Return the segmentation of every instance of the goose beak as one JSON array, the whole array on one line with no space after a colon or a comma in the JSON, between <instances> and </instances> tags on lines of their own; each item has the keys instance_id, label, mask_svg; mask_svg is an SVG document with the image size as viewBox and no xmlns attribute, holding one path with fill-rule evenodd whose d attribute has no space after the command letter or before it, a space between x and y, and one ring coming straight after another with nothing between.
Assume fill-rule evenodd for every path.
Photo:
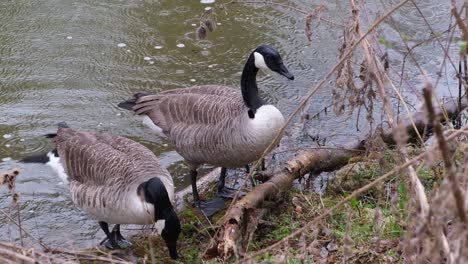
<instances>
[{"instance_id":1,"label":"goose beak","mask_svg":"<svg viewBox=\"0 0 468 264\"><path fill-rule=\"evenodd\" d=\"M179 256L177 252L176 245L175 243L167 242L166 243L166 244L169 250L170 256L173 259L177 259Z\"/></svg>"},{"instance_id":2,"label":"goose beak","mask_svg":"<svg viewBox=\"0 0 468 264\"><path fill-rule=\"evenodd\" d=\"M279 68L279 72L278 73L284 76L290 80L294 80L294 75L291 73L289 71L284 64L281 64Z\"/></svg>"}]
</instances>

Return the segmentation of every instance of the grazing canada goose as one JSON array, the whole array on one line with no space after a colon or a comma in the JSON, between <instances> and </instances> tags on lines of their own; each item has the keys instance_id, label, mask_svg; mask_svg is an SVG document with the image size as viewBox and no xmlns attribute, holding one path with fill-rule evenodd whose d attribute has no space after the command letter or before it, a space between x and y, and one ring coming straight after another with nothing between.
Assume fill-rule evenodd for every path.
<instances>
[{"instance_id":1,"label":"grazing canada goose","mask_svg":"<svg viewBox=\"0 0 468 264\"><path fill-rule=\"evenodd\" d=\"M112 249L120 248L132 244L123 238L120 232L120 224L150 224L160 220L164 226L160 234L166 242L171 258L177 258L176 243L181 230L179 219L173 208L174 194L174 187L172 178L168 171L162 167L154 154L144 146L132 140L122 137L109 134L75 131L62 122L56 134L49 134L45 136L53 139L57 149L44 155L25 158L22 162L41 162L51 166L68 184L74 204L97 219L101 228L107 236L106 246ZM115 224L113 231L109 232L108 223Z\"/></svg>"},{"instance_id":2,"label":"grazing canada goose","mask_svg":"<svg viewBox=\"0 0 468 264\"><path fill-rule=\"evenodd\" d=\"M117 106L129 110L133 110L137 115L142 115L145 123L157 131L162 132L171 140L177 150L189 166L194 200L208 216L218 210L210 207L206 202L201 202L196 186L197 166L205 163L222 167L218 188L218 192L223 191L227 167L241 167L259 159L261 155L273 139L284 122L284 118L280 111L274 106L266 103L259 95L255 77L260 68L276 72L293 81L294 77L285 66L277 50L267 45L261 45L250 54L244 67L241 78L241 90L219 85L196 86L192 87L165 91L155 95L140 93L135 94L133 98L121 103Z\"/></svg>"}]
</instances>

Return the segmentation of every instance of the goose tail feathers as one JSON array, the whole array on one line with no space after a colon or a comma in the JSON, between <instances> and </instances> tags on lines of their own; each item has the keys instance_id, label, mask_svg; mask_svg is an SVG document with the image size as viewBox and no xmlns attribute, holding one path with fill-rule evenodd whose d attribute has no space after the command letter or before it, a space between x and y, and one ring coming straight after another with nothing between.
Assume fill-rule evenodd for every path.
<instances>
[{"instance_id":1,"label":"goose tail feathers","mask_svg":"<svg viewBox=\"0 0 468 264\"><path fill-rule=\"evenodd\" d=\"M61 122L57 124L57 125L59 129L62 128L69 128L68 124L65 122ZM47 138L55 138L57 135L57 133L47 133L49 134L45 134L44 137Z\"/></svg>"},{"instance_id":2,"label":"goose tail feathers","mask_svg":"<svg viewBox=\"0 0 468 264\"><path fill-rule=\"evenodd\" d=\"M20 162L25 163L39 163L46 164L50 162L51 161L51 157L58 157L58 153L56 149L53 150L49 152L39 154L26 157L20 160Z\"/></svg>"},{"instance_id":3,"label":"goose tail feathers","mask_svg":"<svg viewBox=\"0 0 468 264\"><path fill-rule=\"evenodd\" d=\"M19 162L28 163L41 163L46 164L50 162L53 158L57 158L58 157L58 153L57 149L54 149L54 150L36 155L30 156L24 158ZM65 122L61 122L57 124L57 125L59 129L62 128L69 128L68 124ZM44 135L45 138L55 138L57 135L57 133L49 133Z\"/></svg>"},{"instance_id":4,"label":"goose tail feathers","mask_svg":"<svg viewBox=\"0 0 468 264\"><path fill-rule=\"evenodd\" d=\"M148 95L150 95L147 93L137 93L133 95L133 98L129 99L118 104L118 108L119 106L120 108L132 111L134 106L136 105L136 101L141 97Z\"/></svg>"}]
</instances>

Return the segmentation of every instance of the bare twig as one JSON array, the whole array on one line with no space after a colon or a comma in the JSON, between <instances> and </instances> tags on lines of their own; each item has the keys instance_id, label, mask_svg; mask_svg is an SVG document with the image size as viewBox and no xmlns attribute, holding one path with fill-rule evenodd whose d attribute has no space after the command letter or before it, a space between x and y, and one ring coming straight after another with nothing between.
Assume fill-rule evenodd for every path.
<instances>
[{"instance_id":1,"label":"bare twig","mask_svg":"<svg viewBox=\"0 0 468 264\"><path fill-rule=\"evenodd\" d=\"M27 230L24 228L17 222L8 214L4 211L5 210L0 209L0 212L4 214L8 219L16 225L22 230L29 236L35 240L46 250L50 250L50 247L49 247L43 243L40 239L37 238L33 235Z\"/></svg>"},{"instance_id":2,"label":"bare twig","mask_svg":"<svg viewBox=\"0 0 468 264\"><path fill-rule=\"evenodd\" d=\"M97 256L93 254L89 254L84 252L65 250L66 249L54 249L49 252L56 254L65 254L73 256L78 259L92 260L118 264L128 264L133 263L113 256L112 257L112 258Z\"/></svg>"},{"instance_id":3,"label":"bare twig","mask_svg":"<svg viewBox=\"0 0 468 264\"><path fill-rule=\"evenodd\" d=\"M462 35L464 40L468 40L468 29L465 24L463 20L460 16L458 12L456 7L454 6L453 5L451 11L454 16L459 27L462 32Z\"/></svg>"},{"instance_id":4,"label":"bare twig","mask_svg":"<svg viewBox=\"0 0 468 264\"><path fill-rule=\"evenodd\" d=\"M459 216L466 226L467 222L467 218L465 212L465 208L463 196L462 192L457 182L455 169L453 166L452 158L450 154L447 142L444 136L440 122L437 118L435 114L434 108L432 102L432 86L430 83L426 83L423 93L425 101L429 116L429 118L433 123L434 130L438 141L438 145L441 151L444 163L444 167L448 178L451 184Z\"/></svg>"}]
</instances>

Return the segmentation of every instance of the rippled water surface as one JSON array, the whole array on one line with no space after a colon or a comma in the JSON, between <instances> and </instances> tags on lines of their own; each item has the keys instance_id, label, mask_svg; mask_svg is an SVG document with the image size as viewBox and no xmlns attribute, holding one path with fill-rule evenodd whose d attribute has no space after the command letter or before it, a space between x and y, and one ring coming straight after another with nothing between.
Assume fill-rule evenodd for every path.
<instances>
[{"instance_id":1,"label":"rippled water surface","mask_svg":"<svg viewBox=\"0 0 468 264\"><path fill-rule=\"evenodd\" d=\"M77 1L73 0L1 0L0 5L0 171L16 167L22 168L17 187L20 193L22 223L37 237L52 245L67 243L80 248L96 244L103 236L96 222L74 207L63 184L45 166L20 164L16 161L28 155L50 151L52 144L40 135L54 132L56 122L65 121L73 128L109 132L130 137L146 145L157 154L172 173L179 189L188 185L187 172L181 158L166 139L152 133L129 113L117 108L117 103L140 91L156 93L163 90L205 84L218 84L238 86L243 65L249 52L260 43L268 43L278 48L286 64L295 75L295 81L291 82L279 76L261 73L258 79L263 95L269 102L274 103L287 116L310 87L319 81L338 60L338 49L341 45L343 28L322 22L314 25L313 40L310 44L305 36L303 15L289 9L281 7L235 5L230 7L229 15L219 14L217 28L206 40L197 40L195 32L204 9L213 5L214 1L130 0ZM306 124L306 131L299 140L285 140L287 144L295 145L308 140L308 133L333 134L342 138L336 142L342 142L355 133L355 115L337 117L330 114ZM413 45L428 37L424 22L412 7L408 6L394 16L401 30L411 37ZM419 1L422 10L438 33L448 29L449 4L435 1ZM434 79L442 61L441 50L437 43L429 42L416 52L423 66ZM307 111L312 115L331 104L331 88L325 85L312 99ZM330 1L324 16L342 24L347 15L347 1ZM0 241L18 240L18 232L0 213ZM393 26L385 25L379 35L391 42L401 43ZM394 63L402 61L404 47L394 46L388 50ZM0 187L0 209L8 210L10 199L6 194L6 188ZM296 6L311 10L323 1L296 1ZM363 14L373 20L380 5L368 4L369 10L362 10ZM420 82L416 72L408 76L415 88ZM443 79L442 86L452 85L455 81L449 74ZM450 52L455 53L457 47L450 47ZM397 1L386 1L389 6Z\"/></svg>"}]
</instances>

